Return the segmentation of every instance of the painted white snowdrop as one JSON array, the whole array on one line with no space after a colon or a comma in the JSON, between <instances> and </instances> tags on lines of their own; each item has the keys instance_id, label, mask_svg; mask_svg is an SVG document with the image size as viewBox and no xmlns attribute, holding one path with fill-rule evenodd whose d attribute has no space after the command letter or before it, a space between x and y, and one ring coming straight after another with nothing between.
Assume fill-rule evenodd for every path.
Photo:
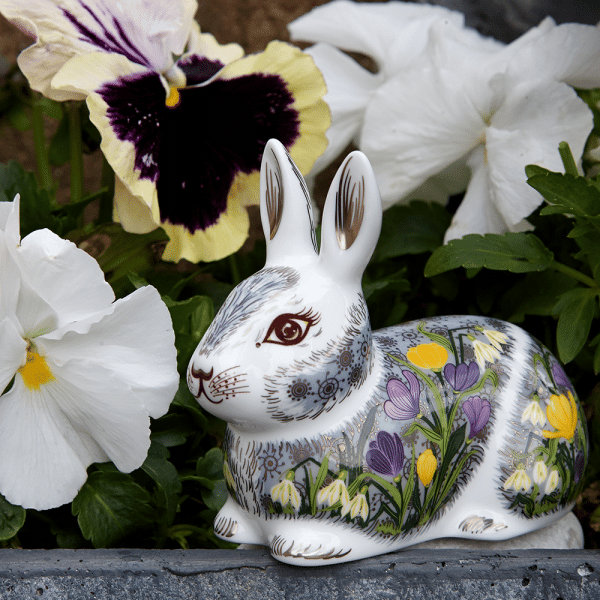
<instances>
[{"instance_id":1,"label":"painted white snowdrop","mask_svg":"<svg viewBox=\"0 0 600 600\"><path fill-rule=\"evenodd\" d=\"M13 203L0 203L0 394L0 491L10 503L41 510L71 502L87 478L86 469L91 463L111 460L120 471L129 472L142 465L150 444L150 417L157 418L166 413L178 386L174 337L170 316L157 291L151 287L144 287L117 302L97 262L85 252L47 230L38 230L20 240L18 196Z\"/></svg>"},{"instance_id":2,"label":"painted white snowdrop","mask_svg":"<svg viewBox=\"0 0 600 600\"><path fill-rule=\"evenodd\" d=\"M540 195L527 185L523 167L533 163L554 170L563 170L557 144L567 140L576 159L580 157L593 124L591 111L570 86L588 88L600 86L600 28L576 24L556 25L550 18L508 45L483 37L454 17L418 20L415 14L431 10L427 5L413 5L414 15L402 16L400 3L365 3L359 7L350 1L328 3L329 13L319 7L289 27L294 37L331 44L370 55L384 70L366 97L363 111L346 112L332 108L331 148L347 143L351 138L333 139L340 134L343 119L346 133L350 128L348 121L355 118L352 139L369 158L376 174L384 207L416 197L445 202L450 194L467 190L446 234L446 241L471 233L500 233L531 228L524 219L543 201ZM338 85L339 73L332 75L333 61L327 65L323 57L332 53L316 46L316 58L328 85L328 100L335 106L343 106L342 97L346 90ZM411 27L420 29L408 45L396 40L394 30L401 39ZM359 85L359 77L348 68L348 75ZM348 32L351 24L362 33L353 35ZM342 28L351 41L342 39Z\"/></svg>"}]
</instances>

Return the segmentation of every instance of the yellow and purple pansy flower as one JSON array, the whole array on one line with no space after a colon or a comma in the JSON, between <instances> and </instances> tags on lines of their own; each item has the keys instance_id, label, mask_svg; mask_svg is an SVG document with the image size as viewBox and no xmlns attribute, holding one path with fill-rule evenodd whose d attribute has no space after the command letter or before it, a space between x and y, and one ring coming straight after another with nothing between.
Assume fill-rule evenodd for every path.
<instances>
[{"instance_id":1,"label":"yellow and purple pansy flower","mask_svg":"<svg viewBox=\"0 0 600 600\"><path fill-rule=\"evenodd\" d=\"M327 146L326 131L330 123L329 110L323 99L326 90L323 78L309 55L286 43L274 41L263 52L246 56L238 44L219 45L211 34L203 34L195 20L196 0L165 2L158 0L28 0L0 0L0 13L37 39L35 43L20 54L19 63L32 88L55 100L87 100L91 119L102 135L102 150L116 174L115 215L126 230L141 233L163 226L170 238L163 259L175 261L184 258L194 262L216 260L235 252L247 238L249 223L246 205L258 203L258 175L264 146L271 137L281 141L304 175Z\"/></svg>"}]
</instances>

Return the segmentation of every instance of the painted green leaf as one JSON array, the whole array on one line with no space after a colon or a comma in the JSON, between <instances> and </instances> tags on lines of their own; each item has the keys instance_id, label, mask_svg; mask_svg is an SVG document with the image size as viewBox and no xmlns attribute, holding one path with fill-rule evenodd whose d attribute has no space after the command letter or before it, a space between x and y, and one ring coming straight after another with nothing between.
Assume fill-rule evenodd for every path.
<instances>
[{"instance_id":1,"label":"painted green leaf","mask_svg":"<svg viewBox=\"0 0 600 600\"><path fill-rule=\"evenodd\" d=\"M521 233L507 233L502 235L494 234L483 235L474 234L467 235L460 239L454 240L436 249L429 259L425 267L425 276L430 277L458 267L473 268L484 267L495 270L505 270L517 273L521 273L545 270L550 264L553 258L553 253L545 247L542 241L533 234Z\"/></svg>"},{"instance_id":2,"label":"painted green leaf","mask_svg":"<svg viewBox=\"0 0 600 600\"><path fill-rule=\"evenodd\" d=\"M147 528L152 524L154 513L151 503L153 499L146 490L134 482L130 475L118 472L97 472L92 473L72 503L72 512L77 519L84 537L91 541L95 548L107 548L134 531Z\"/></svg>"},{"instance_id":3,"label":"painted green leaf","mask_svg":"<svg viewBox=\"0 0 600 600\"><path fill-rule=\"evenodd\" d=\"M587 341L597 304L598 291L593 289L579 287L563 294L555 306L554 313L559 315L557 327L557 344L559 356L562 362L567 363L575 358Z\"/></svg>"},{"instance_id":4,"label":"painted green leaf","mask_svg":"<svg viewBox=\"0 0 600 600\"><path fill-rule=\"evenodd\" d=\"M4 497L0 495L0 541L8 540L15 536L24 524L26 517L26 510L19 506L13 505L7 501Z\"/></svg>"},{"instance_id":5,"label":"painted green leaf","mask_svg":"<svg viewBox=\"0 0 600 600\"><path fill-rule=\"evenodd\" d=\"M374 260L379 261L398 256L409 254L417 254L432 251L443 243L443 238L451 220L451 215L444 207L438 204L421 201L413 201L409 204L402 206L394 206L384 212L380 237L374 255Z\"/></svg>"}]
</instances>

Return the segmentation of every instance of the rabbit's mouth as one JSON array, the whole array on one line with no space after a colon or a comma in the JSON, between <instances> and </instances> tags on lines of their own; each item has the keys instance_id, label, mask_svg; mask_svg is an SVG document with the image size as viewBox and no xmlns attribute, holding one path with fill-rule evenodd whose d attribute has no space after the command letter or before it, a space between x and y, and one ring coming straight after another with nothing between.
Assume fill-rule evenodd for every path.
<instances>
[{"instance_id":1,"label":"rabbit's mouth","mask_svg":"<svg viewBox=\"0 0 600 600\"><path fill-rule=\"evenodd\" d=\"M204 388L204 382L209 382L212 378L214 369L212 368L208 373L199 368L197 369L192 366L191 371L192 377L196 379L199 385L197 394L195 395L198 400L203 394L208 400L208 401L214 404L220 404L223 400L223 398L216 400L212 399L206 392Z\"/></svg>"}]
</instances>

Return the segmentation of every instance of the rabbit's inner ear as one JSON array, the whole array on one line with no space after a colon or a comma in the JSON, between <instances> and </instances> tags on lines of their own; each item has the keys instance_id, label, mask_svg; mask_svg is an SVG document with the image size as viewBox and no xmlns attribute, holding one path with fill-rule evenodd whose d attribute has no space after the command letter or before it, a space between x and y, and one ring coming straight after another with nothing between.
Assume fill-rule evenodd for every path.
<instances>
[{"instance_id":1,"label":"rabbit's inner ear","mask_svg":"<svg viewBox=\"0 0 600 600\"><path fill-rule=\"evenodd\" d=\"M338 189L336 194L335 215L335 229L337 241L340 249L345 250L351 247L358 235L363 221L365 196L365 182L364 175L360 174L357 176L352 174L352 158L345 165L340 178Z\"/></svg>"},{"instance_id":2,"label":"rabbit's inner ear","mask_svg":"<svg viewBox=\"0 0 600 600\"><path fill-rule=\"evenodd\" d=\"M283 191L281 171L278 159L273 151L269 149L272 159L265 162L265 197L269 223L270 235L270 240L273 240L281 222L283 211Z\"/></svg>"}]
</instances>

